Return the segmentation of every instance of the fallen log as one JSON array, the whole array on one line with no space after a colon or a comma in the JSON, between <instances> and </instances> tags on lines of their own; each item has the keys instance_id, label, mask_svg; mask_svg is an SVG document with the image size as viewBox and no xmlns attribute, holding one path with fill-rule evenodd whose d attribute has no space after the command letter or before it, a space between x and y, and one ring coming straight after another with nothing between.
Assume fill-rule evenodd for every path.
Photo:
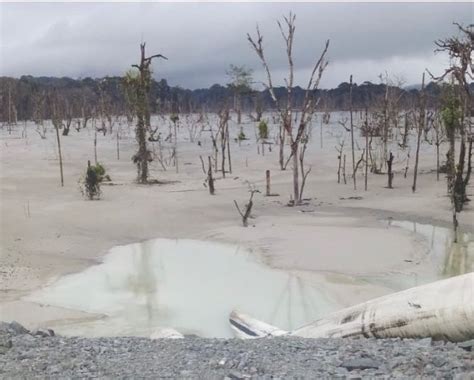
<instances>
[{"instance_id":1,"label":"fallen log","mask_svg":"<svg viewBox=\"0 0 474 380\"><path fill-rule=\"evenodd\" d=\"M287 332L237 312L233 311L230 316L230 322L235 332L239 325L246 327L240 330L237 336L243 338L253 338L265 336L273 336L285 334L309 338L354 337L397 338L424 338L429 337L439 340L446 340L456 342L469 340L474 338L474 272L455 277L408 289L403 291L378 298L341 310L299 328L291 332Z\"/></svg>"}]
</instances>

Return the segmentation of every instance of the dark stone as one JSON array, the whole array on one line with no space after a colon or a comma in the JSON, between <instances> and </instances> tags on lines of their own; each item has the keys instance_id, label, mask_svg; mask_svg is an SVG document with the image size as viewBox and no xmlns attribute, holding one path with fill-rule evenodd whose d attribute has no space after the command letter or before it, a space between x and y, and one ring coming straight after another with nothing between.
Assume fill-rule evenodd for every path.
<instances>
[{"instance_id":1,"label":"dark stone","mask_svg":"<svg viewBox=\"0 0 474 380\"><path fill-rule=\"evenodd\" d=\"M355 359L350 359L343 362L340 366L345 368L350 371L358 369L360 370L369 369L377 369L379 368L379 364L373 360L368 358L359 358Z\"/></svg>"},{"instance_id":2,"label":"dark stone","mask_svg":"<svg viewBox=\"0 0 474 380\"><path fill-rule=\"evenodd\" d=\"M250 378L250 376L236 371L231 371L227 376L228 379L237 380L241 380Z\"/></svg>"}]
</instances>

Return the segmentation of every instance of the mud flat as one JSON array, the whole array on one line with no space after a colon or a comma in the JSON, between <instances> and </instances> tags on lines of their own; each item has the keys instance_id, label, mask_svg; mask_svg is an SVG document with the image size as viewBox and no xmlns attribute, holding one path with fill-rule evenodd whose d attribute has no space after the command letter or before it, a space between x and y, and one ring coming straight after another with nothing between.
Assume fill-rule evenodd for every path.
<instances>
[{"instance_id":1,"label":"mud flat","mask_svg":"<svg viewBox=\"0 0 474 380\"><path fill-rule=\"evenodd\" d=\"M359 187L355 192L350 184L337 184L335 146L341 135L335 115L324 131L323 149L315 132L308 147L307 161L313 168L306 185L305 204L300 207L287 207L291 192L291 170L279 171L276 149L263 155L257 153L255 141L231 142L233 173L224 179L217 174L216 195L211 197L203 184L204 177L199 156L207 156L213 150L209 134L204 132L198 137L202 145L190 141L185 124L179 130L180 167L178 173L171 167L164 171L156 160L152 165L151 174L166 184L147 186L135 184L136 170L130 159L136 149L132 126L122 125L120 161L116 156L115 135L97 136L98 158L105 166L115 186L104 186L101 201L84 201L78 189L78 179L82 176L88 160L94 157L93 131L86 130L63 137L65 187L60 187L54 131L50 127L45 140L41 139L31 124L15 127L11 133L1 130L0 210L1 222L0 289L0 319L6 321L17 320L28 328L53 327L64 333L73 334L66 326L78 327L76 334L103 336L91 327L110 314L107 310L91 309L77 303L87 293L78 291L69 301L31 299L33 292L54 288L67 278L81 278L106 262L116 247L136 244L154 239L189 239L206 243L230 245L247 259L233 262L238 269L233 282L240 283L239 296L267 288L265 278L279 277L271 293L265 293L266 305L261 311L264 320L272 322L272 313L279 316L276 324L291 327L304 319L308 322L328 312L436 279L472 270L472 238L474 214L470 204L460 215L461 229L467 238L454 249L442 242L445 231L449 234L451 214L444 181L437 182L434 171L435 150L428 146L422 146L418 192L411 193L411 177L404 178L405 157L400 152L395 159L394 189L386 189L386 175L370 175L368 192L363 190L363 177L358 179ZM225 259L213 269L208 258L201 263L194 257L174 261L177 270L166 274L192 287L191 278L201 272L212 278L223 267ZM243 229L233 203L234 198L242 204L248 199L248 183L264 191L266 169L271 170L273 198L257 194L250 226ZM128 268L129 284L134 291L143 292L136 278L139 266L133 265ZM258 267L263 281L249 282L247 265ZM255 125L247 121L243 125L246 136L254 136ZM434 240L421 230L435 228ZM240 129L232 120L231 134L235 136ZM228 336L222 331L218 333L205 332L205 336ZM196 326L185 326L185 331L196 332ZM132 334L143 335L148 333L135 330ZM208 306L218 300L209 298ZM246 281L252 286L244 291Z\"/></svg>"}]
</instances>

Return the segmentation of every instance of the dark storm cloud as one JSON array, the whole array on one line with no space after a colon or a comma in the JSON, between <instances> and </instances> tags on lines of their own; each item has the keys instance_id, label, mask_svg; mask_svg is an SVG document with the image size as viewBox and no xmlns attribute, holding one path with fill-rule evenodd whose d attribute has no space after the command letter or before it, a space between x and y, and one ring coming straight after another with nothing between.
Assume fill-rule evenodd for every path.
<instances>
[{"instance_id":1,"label":"dark storm cloud","mask_svg":"<svg viewBox=\"0 0 474 380\"><path fill-rule=\"evenodd\" d=\"M227 82L225 72L229 64L245 65L254 69L256 79L262 79L261 67L246 39L246 32L254 33L256 22L260 25L269 62L278 82L285 76L286 60L276 20L291 10L297 14L295 52L296 79L299 84L304 84L313 61L318 55L326 38L331 40L329 55L330 63L323 82L323 86L334 86L346 79L352 73L359 82L366 80L377 81L378 74L385 71L405 78L408 83L418 82L423 69L441 70L446 63L446 57L433 54L433 40L456 33L451 22L472 23L473 9L470 3L302 3L296 4L282 3L117 3L11 4L1 3L1 50L0 75L19 76L23 74L78 77L112 75L122 75L138 58L138 43L145 39L149 53L159 52L169 57L169 61L159 61L154 66L156 76L167 78L171 84L192 88Z\"/></svg>"}]
</instances>

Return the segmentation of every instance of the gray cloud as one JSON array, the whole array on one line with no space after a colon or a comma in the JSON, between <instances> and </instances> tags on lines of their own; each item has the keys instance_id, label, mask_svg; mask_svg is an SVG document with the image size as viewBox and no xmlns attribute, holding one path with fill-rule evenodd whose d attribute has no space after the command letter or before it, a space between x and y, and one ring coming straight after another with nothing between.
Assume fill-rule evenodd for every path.
<instances>
[{"instance_id":1,"label":"gray cloud","mask_svg":"<svg viewBox=\"0 0 474 380\"><path fill-rule=\"evenodd\" d=\"M149 54L159 52L169 57L169 61L159 61L154 65L155 77L165 77L172 84L189 88L206 87L214 83L226 83L225 72L230 63L254 68L256 81L264 78L261 67L246 39L246 32L253 33L257 22L263 34L267 56L277 82L281 83L286 73L286 58L276 20L291 10L297 15L294 53L297 83L304 85L313 61L319 54L326 38L331 40L329 54L330 64L321 85L325 87L332 87L347 79L351 73L358 82L366 80L377 81L378 74L385 71L405 78L407 83L419 83L422 70L427 67L434 71L441 70L446 64L446 57L433 54L433 40L457 33L451 22L472 23L472 5L468 3L190 3L29 3L1 3L0 56L0 75L19 76L23 74L82 77L88 76L121 75L139 58L138 43L145 39Z\"/></svg>"}]
</instances>

